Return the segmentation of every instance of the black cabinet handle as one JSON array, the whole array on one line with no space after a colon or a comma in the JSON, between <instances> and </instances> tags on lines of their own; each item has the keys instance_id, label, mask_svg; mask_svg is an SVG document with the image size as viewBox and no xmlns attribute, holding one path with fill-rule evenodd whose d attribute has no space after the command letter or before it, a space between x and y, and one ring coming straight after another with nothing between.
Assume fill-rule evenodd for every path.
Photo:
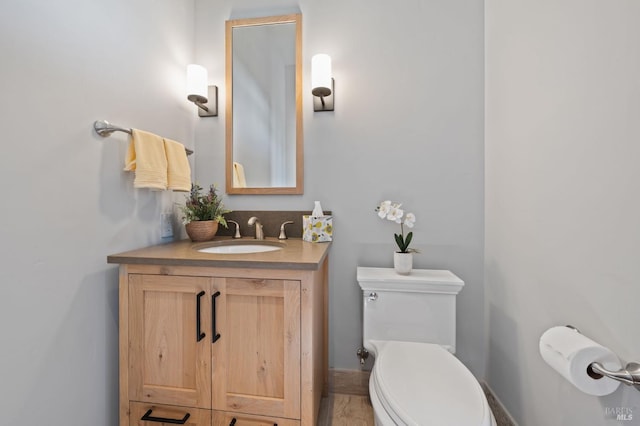
<instances>
[{"instance_id":1,"label":"black cabinet handle","mask_svg":"<svg viewBox=\"0 0 640 426\"><path fill-rule=\"evenodd\" d=\"M201 291L201 292L197 294L197 298L196 300L197 304L196 309L196 324L197 342L201 341L205 336L205 332L201 332L201 298L205 293L205 291Z\"/></svg>"},{"instance_id":2,"label":"black cabinet handle","mask_svg":"<svg viewBox=\"0 0 640 426\"><path fill-rule=\"evenodd\" d=\"M219 295L220 297L220 292L218 291L212 295L212 335L213 335L212 339L212 343L215 343L221 337L219 333L217 333L216 328L216 299Z\"/></svg>"},{"instance_id":3,"label":"black cabinet handle","mask_svg":"<svg viewBox=\"0 0 640 426\"><path fill-rule=\"evenodd\" d=\"M236 418L232 418L232 420L229 425L229 426L233 426L235 425L237 420ZM278 426L278 424L276 423L274 423L274 426Z\"/></svg>"},{"instance_id":4,"label":"black cabinet handle","mask_svg":"<svg viewBox=\"0 0 640 426\"><path fill-rule=\"evenodd\" d=\"M141 419L143 421L147 421L163 423L178 424L185 424L188 419L189 419L190 415L188 412L182 419L174 419L158 417L151 417L152 409L149 409L143 416Z\"/></svg>"}]
</instances>

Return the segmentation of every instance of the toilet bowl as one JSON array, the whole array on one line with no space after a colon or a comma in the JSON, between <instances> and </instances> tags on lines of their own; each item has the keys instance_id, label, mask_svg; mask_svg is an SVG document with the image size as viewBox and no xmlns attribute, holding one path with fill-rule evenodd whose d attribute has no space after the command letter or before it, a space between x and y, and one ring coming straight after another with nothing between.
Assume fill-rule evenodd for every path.
<instances>
[{"instance_id":1,"label":"toilet bowl","mask_svg":"<svg viewBox=\"0 0 640 426\"><path fill-rule=\"evenodd\" d=\"M374 412L376 426L408 425L415 426L495 426L496 422L481 387L469 370L454 356L440 345L424 343L388 341L390 342L375 342L377 354L369 384L369 393Z\"/></svg>"},{"instance_id":2,"label":"toilet bowl","mask_svg":"<svg viewBox=\"0 0 640 426\"><path fill-rule=\"evenodd\" d=\"M359 267L357 272L359 284L363 291L363 329L365 349L374 356L374 364L369 383L369 393L374 413L376 426L410 425L415 426L495 426L496 422L481 386L470 371L453 354L455 350L455 297L465 283L449 271L415 270L408 276L397 275L392 269Z\"/></svg>"}]
</instances>

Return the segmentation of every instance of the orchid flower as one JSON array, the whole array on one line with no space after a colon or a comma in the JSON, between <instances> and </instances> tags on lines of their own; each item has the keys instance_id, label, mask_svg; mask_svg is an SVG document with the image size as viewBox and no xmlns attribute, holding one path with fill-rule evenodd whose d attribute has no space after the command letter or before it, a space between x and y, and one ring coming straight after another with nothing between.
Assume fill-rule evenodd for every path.
<instances>
[{"instance_id":1,"label":"orchid flower","mask_svg":"<svg viewBox=\"0 0 640 426\"><path fill-rule=\"evenodd\" d=\"M375 209L381 219L386 219L400 224L401 230L400 234L394 234L395 241L399 248L401 253L407 253L415 250L408 248L413 236L413 232L408 232L405 238L404 229L404 225L410 228L414 226L416 219L415 215L411 213L404 214L404 210L400 208L403 204L399 203L395 203L387 200L380 203Z\"/></svg>"}]
</instances>

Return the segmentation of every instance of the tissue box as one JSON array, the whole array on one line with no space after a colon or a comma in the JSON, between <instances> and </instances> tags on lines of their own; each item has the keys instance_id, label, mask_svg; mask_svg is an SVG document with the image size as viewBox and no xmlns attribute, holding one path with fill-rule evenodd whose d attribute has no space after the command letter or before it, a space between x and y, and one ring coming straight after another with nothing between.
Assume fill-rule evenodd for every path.
<instances>
[{"instance_id":1,"label":"tissue box","mask_svg":"<svg viewBox=\"0 0 640 426\"><path fill-rule=\"evenodd\" d=\"M315 217L308 215L303 215L303 240L310 242L325 242L332 241L332 235L333 231L332 222L332 216L323 216Z\"/></svg>"}]
</instances>

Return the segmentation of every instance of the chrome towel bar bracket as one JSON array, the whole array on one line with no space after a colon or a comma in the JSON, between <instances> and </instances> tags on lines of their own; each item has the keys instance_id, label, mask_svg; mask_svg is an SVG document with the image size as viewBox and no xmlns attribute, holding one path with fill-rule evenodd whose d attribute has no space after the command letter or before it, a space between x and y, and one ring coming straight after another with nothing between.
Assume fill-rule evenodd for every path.
<instances>
[{"instance_id":1,"label":"chrome towel bar bracket","mask_svg":"<svg viewBox=\"0 0 640 426\"><path fill-rule=\"evenodd\" d=\"M97 134L103 137L108 137L114 132L123 132L132 135L133 132L131 128L125 128L118 126L112 124L105 120L99 120L94 122L94 129ZM193 154L192 150L185 148L187 155Z\"/></svg>"},{"instance_id":2,"label":"chrome towel bar bracket","mask_svg":"<svg viewBox=\"0 0 640 426\"><path fill-rule=\"evenodd\" d=\"M132 129L123 128L118 126L113 125L105 120L99 120L94 122L94 129L98 135L105 137L110 136L114 132L118 131L127 133L131 135L132 133Z\"/></svg>"}]
</instances>

